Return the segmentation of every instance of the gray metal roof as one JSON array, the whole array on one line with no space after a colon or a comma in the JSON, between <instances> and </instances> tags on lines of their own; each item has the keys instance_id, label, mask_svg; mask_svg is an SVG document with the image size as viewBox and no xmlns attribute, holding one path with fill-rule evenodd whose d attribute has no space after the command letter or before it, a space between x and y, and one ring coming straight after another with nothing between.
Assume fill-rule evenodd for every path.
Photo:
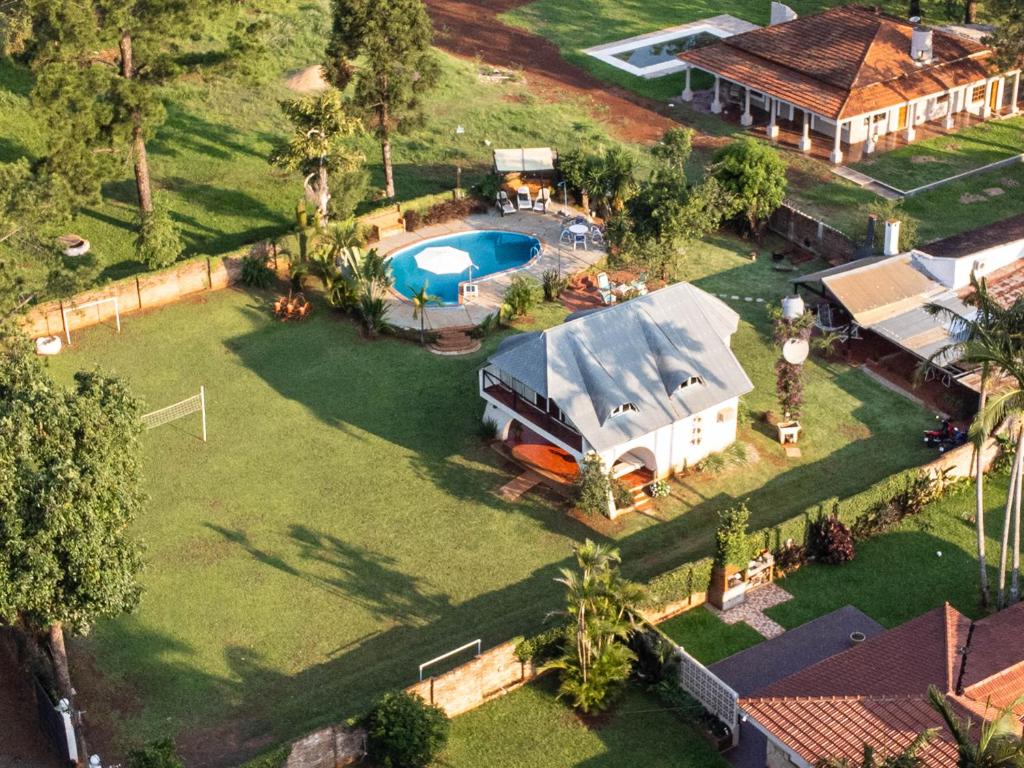
<instances>
[{"instance_id":1,"label":"gray metal roof","mask_svg":"<svg viewBox=\"0 0 1024 768\"><path fill-rule=\"evenodd\" d=\"M929 360L942 349L956 343L961 340L960 335L952 329L944 318L929 314L923 304L907 311L871 325L870 329L925 360ZM950 291L940 296L931 299L931 303L946 307L963 316L970 316L976 311L965 304L954 292ZM959 356L954 349L936 358L933 362L941 367L956 362Z\"/></svg>"},{"instance_id":2,"label":"gray metal roof","mask_svg":"<svg viewBox=\"0 0 1024 768\"><path fill-rule=\"evenodd\" d=\"M752 390L753 386L729 347L730 339L738 326L738 315L723 302L689 283L679 283L612 307L579 317L538 334L526 334L506 340L488 362L556 403L595 450L601 451L670 424ZM629 403L638 410L612 416L612 409ZM690 377L700 377L702 382L680 388Z\"/></svg>"}]
</instances>

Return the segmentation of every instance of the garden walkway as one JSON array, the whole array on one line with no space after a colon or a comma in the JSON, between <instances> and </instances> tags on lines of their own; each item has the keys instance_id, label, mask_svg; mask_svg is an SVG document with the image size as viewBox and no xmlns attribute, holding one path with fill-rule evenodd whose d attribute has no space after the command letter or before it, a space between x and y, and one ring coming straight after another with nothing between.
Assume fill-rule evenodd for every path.
<instances>
[{"instance_id":1,"label":"garden walkway","mask_svg":"<svg viewBox=\"0 0 1024 768\"><path fill-rule=\"evenodd\" d=\"M385 256L427 239L474 230L502 230L535 236L541 241L543 249L539 258L525 268L473 280L479 287L479 296L475 301L456 306L428 307L425 311L426 327L435 330L476 326L500 307L505 290L515 276L526 274L540 281L543 272L549 269L560 269L564 275L571 275L592 266L605 258L605 249L593 247L589 250L574 250L570 247L559 244L559 237L567 219L554 213L521 212L502 217L497 213L471 215L467 218L421 228L411 233L406 232L386 239L377 248ZM419 330L420 320L413 317L413 307L408 301L393 294L389 301L389 322L393 325L408 329Z\"/></svg>"},{"instance_id":2,"label":"garden walkway","mask_svg":"<svg viewBox=\"0 0 1024 768\"><path fill-rule=\"evenodd\" d=\"M788 592L775 584L769 584L747 593L745 602L739 606L722 611L709 604L705 607L727 624L735 624L743 621L767 639L778 637L785 632L784 628L765 614L764 610L792 599L792 595Z\"/></svg>"}]
</instances>

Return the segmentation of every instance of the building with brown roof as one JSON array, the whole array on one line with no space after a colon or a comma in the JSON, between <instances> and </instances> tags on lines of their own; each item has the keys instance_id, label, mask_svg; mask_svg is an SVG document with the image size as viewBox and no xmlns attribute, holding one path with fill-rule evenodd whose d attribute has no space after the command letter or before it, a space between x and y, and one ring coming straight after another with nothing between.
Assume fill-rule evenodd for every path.
<instances>
[{"instance_id":1,"label":"building with brown roof","mask_svg":"<svg viewBox=\"0 0 1024 768\"><path fill-rule=\"evenodd\" d=\"M926 693L932 684L944 692L960 716L970 716L975 722L992 717L1024 693L1024 603L974 622L947 604L888 631L854 644L849 650L830 657L741 698L739 704L745 719L767 737L767 768L809 768L823 758L847 758L856 761L868 743L882 755L902 752L923 729L939 728L939 735L920 754L928 768L947 768L956 764L957 750L940 717L929 704ZM1014 712L1024 716L1024 705Z\"/></svg>"},{"instance_id":2,"label":"building with brown roof","mask_svg":"<svg viewBox=\"0 0 1024 768\"><path fill-rule=\"evenodd\" d=\"M721 113L726 103L736 103L742 107L741 125L752 126L754 106L768 114L768 136L778 138L780 120L799 121L802 131L799 148L810 152L813 133L831 137L831 161L843 162L843 147L863 143L868 153L882 136L901 131L908 142L914 140L918 127L927 122L941 122L946 129L952 129L963 114L983 118L1019 112L1021 69L1002 72L995 66L993 49L969 37L890 16L876 10L850 4L725 38L715 43L681 53L678 57L692 67L714 75L712 112ZM693 100L688 68L683 100Z\"/></svg>"}]
</instances>

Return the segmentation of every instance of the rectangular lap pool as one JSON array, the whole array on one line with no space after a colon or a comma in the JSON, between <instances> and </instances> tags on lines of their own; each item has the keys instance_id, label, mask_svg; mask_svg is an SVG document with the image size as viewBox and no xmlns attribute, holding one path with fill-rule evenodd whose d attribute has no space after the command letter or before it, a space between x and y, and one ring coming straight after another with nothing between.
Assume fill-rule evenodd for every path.
<instances>
[{"instance_id":1,"label":"rectangular lap pool","mask_svg":"<svg viewBox=\"0 0 1024 768\"><path fill-rule=\"evenodd\" d=\"M646 79L656 78L685 70L686 65L675 57L682 52L713 43L720 39L755 29L756 25L728 15L720 15L705 20L682 25L586 49L584 52L614 67Z\"/></svg>"}]
</instances>

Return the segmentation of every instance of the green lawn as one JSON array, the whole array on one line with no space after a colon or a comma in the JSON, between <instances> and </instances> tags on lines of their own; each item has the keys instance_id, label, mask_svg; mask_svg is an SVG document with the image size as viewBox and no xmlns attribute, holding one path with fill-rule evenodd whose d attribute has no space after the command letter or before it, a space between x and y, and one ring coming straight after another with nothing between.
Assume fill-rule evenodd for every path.
<instances>
[{"instance_id":1,"label":"green lawn","mask_svg":"<svg viewBox=\"0 0 1024 768\"><path fill-rule=\"evenodd\" d=\"M839 566L809 565L778 583L796 598L768 610L769 615L788 629L847 604L854 605L887 627L896 626L947 601L969 616L978 616L976 548L973 493L968 485L956 493L931 505L919 516L908 519L893 532L858 544L855 561ZM987 484L986 525L990 566L996 556L1007 484L1005 473ZM995 584L994 569L989 579Z\"/></svg>"},{"instance_id":2,"label":"green lawn","mask_svg":"<svg viewBox=\"0 0 1024 768\"><path fill-rule=\"evenodd\" d=\"M364 342L349 324L320 310L304 325L271 322L265 297L231 289L126 320L120 337L104 326L78 334L74 349L50 362L54 374L67 381L74 369L99 365L127 377L149 408L165 405L207 386L211 442L197 441L198 423L183 422L143 435L149 507L137 526L148 547L144 599L137 615L99 623L91 635L73 643L74 664L91 716L119 741L175 730L187 755L209 754L211 764L225 764L327 722L361 712L382 690L414 681L417 663L478 636L487 646L538 628L560 597L553 579L575 541L600 535L535 494L509 505L492 494L511 475L479 440L475 370L496 340L472 357L442 359L405 342ZM922 458L916 435L925 414L855 371L812 364L805 459L786 465L767 435L745 434L763 457L741 472L708 480L689 503L680 497L658 507L662 520L629 515L605 532L623 549L628 576L643 579L710 551L714 512L750 494L755 527L785 518L828 495L850 493ZM778 298L786 281L764 256L753 264L744 255L748 246L724 240L693 250L690 276L709 290L733 288ZM735 348L760 390L750 398L755 409L770 404L772 352L766 347L764 306L738 301L743 321ZM559 321L565 310L535 311L532 328Z\"/></svg>"},{"instance_id":3,"label":"green lawn","mask_svg":"<svg viewBox=\"0 0 1024 768\"><path fill-rule=\"evenodd\" d=\"M654 698L631 687L610 713L593 724L584 723L563 703L556 700L553 693L553 678L544 678L454 720L449 745L435 763L446 768L621 768L625 766L643 766L651 768L724 768L728 765L696 732Z\"/></svg>"},{"instance_id":4,"label":"green lawn","mask_svg":"<svg viewBox=\"0 0 1024 768\"><path fill-rule=\"evenodd\" d=\"M683 613L659 625L659 628L692 655L705 665L709 665L759 643L764 640L763 636L747 624L742 622L730 625L726 623L702 606Z\"/></svg>"},{"instance_id":5,"label":"green lawn","mask_svg":"<svg viewBox=\"0 0 1024 768\"><path fill-rule=\"evenodd\" d=\"M886 152L852 165L856 169L899 189L908 190L1024 153L1024 116L1002 120L993 120L946 135L924 140Z\"/></svg>"},{"instance_id":6,"label":"green lawn","mask_svg":"<svg viewBox=\"0 0 1024 768\"><path fill-rule=\"evenodd\" d=\"M275 21L274 51L255 76L215 67L193 74L162 92L169 118L148 144L156 191L182 229L188 253L220 254L287 231L293 226L295 201L302 195L299 176L274 169L266 162L272 147L288 130L278 101L296 96L283 84L286 74L320 60L329 21L327 0L271 0L260 11ZM523 83L482 79L480 66L438 52L442 67L441 83L426 101L427 125L392 142L399 202L454 188L457 164L464 168L464 184L469 186L490 170L492 149L501 146L553 146L566 148L578 142L590 145L610 142L606 128L570 99L557 104L539 102ZM68 227L92 242L102 281L137 273L145 268L134 260L135 191L129 166L125 164L123 178L104 187L102 203L86 207ZM45 150L45 121L30 105L31 74L10 60L0 59L0 163L24 156L35 159ZM370 198L360 208L371 208L384 183L379 147L368 134L358 141L371 174ZM232 6L216 21L209 24L194 48L218 47L236 19L248 12L241 6ZM0 255L27 273L38 269L30 253L0 246ZM459 124L466 130L458 137L454 131Z\"/></svg>"}]
</instances>

